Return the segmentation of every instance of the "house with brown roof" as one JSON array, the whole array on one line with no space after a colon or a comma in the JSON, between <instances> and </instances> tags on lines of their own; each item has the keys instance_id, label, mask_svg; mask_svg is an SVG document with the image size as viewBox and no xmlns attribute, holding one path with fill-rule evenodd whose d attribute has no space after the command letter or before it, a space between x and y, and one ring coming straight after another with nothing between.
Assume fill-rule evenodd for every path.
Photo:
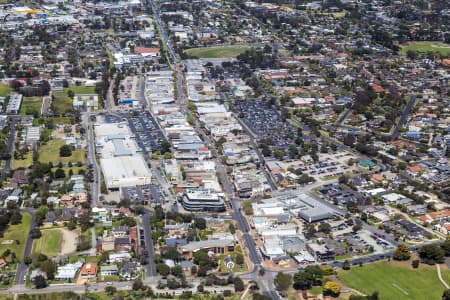
<instances>
[{"instance_id":1,"label":"house with brown roof","mask_svg":"<svg viewBox=\"0 0 450 300\"><path fill-rule=\"evenodd\" d=\"M80 272L80 278L86 280L95 280L97 276L98 269L96 264L94 263L85 263L82 268Z\"/></svg>"},{"instance_id":2,"label":"house with brown roof","mask_svg":"<svg viewBox=\"0 0 450 300\"><path fill-rule=\"evenodd\" d=\"M418 165L414 165L412 166L408 166L407 173L408 171L408 174L414 177L418 176L419 174L422 170L422 168Z\"/></svg>"}]
</instances>

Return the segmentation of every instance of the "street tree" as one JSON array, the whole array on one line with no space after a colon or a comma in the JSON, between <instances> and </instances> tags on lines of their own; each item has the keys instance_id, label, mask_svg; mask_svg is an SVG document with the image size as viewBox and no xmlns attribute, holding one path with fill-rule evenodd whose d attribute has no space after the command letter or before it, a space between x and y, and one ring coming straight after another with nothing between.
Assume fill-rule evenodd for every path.
<instances>
[{"instance_id":1,"label":"street tree","mask_svg":"<svg viewBox=\"0 0 450 300\"><path fill-rule=\"evenodd\" d=\"M410 250L408 246L404 244L400 244L394 252L393 255L393 259L395 260L402 261L409 260L411 256Z\"/></svg>"},{"instance_id":2,"label":"street tree","mask_svg":"<svg viewBox=\"0 0 450 300\"><path fill-rule=\"evenodd\" d=\"M292 277L290 274L286 274L282 272L279 272L276 276L274 280L274 282L275 286L278 291L285 291L291 286L292 282Z\"/></svg>"}]
</instances>

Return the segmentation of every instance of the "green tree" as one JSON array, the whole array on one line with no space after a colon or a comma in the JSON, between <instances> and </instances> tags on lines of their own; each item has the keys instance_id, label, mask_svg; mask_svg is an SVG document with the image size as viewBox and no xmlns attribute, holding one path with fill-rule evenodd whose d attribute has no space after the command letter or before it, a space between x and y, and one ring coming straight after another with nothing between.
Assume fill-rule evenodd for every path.
<instances>
[{"instance_id":1,"label":"green tree","mask_svg":"<svg viewBox=\"0 0 450 300\"><path fill-rule=\"evenodd\" d=\"M278 291L286 291L291 286L292 282L292 277L290 274L286 274L282 272L279 272L276 276L274 280L274 282L275 286Z\"/></svg>"},{"instance_id":2,"label":"green tree","mask_svg":"<svg viewBox=\"0 0 450 300\"><path fill-rule=\"evenodd\" d=\"M336 283L332 281L327 281L323 287L323 295L327 296L338 297L340 293L341 289L341 287Z\"/></svg>"},{"instance_id":3,"label":"green tree","mask_svg":"<svg viewBox=\"0 0 450 300\"><path fill-rule=\"evenodd\" d=\"M141 290L142 290L142 289L144 286L142 280L138 279L134 281L132 287L132 288L134 291Z\"/></svg>"},{"instance_id":4,"label":"green tree","mask_svg":"<svg viewBox=\"0 0 450 300\"><path fill-rule=\"evenodd\" d=\"M303 271L300 271L295 274L293 279L294 283L293 285L296 290L307 290L311 288L312 286L313 281L310 275L307 273Z\"/></svg>"},{"instance_id":5,"label":"green tree","mask_svg":"<svg viewBox=\"0 0 450 300\"><path fill-rule=\"evenodd\" d=\"M243 265L245 261L244 258L244 257L241 253L237 253L234 260L235 260L236 264L241 265Z\"/></svg>"},{"instance_id":6,"label":"green tree","mask_svg":"<svg viewBox=\"0 0 450 300\"><path fill-rule=\"evenodd\" d=\"M231 234L235 234L236 230L236 229L233 223L231 222L229 225L229 230Z\"/></svg>"},{"instance_id":7,"label":"green tree","mask_svg":"<svg viewBox=\"0 0 450 300\"><path fill-rule=\"evenodd\" d=\"M51 260L47 259L40 264L40 268L42 271L46 273L48 279L50 280L54 279L54 278L56 271L56 267L55 263Z\"/></svg>"},{"instance_id":8,"label":"green tree","mask_svg":"<svg viewBox=\"0 0 450 300\"><path fill-rule=\"evenodd\" d=\"M393 255L393 259L395 260L402 261L409 260L411 256L410 250L408 246L404 244L400 244L394 252Z\"/></svg>"},{"instance_id":9,"label":"green tree","mask_svg":"<svg viewBox=\"0 0 450 300\"><path fill-rule=\"evenodd\" d=\"M41 289L47 287L47 281L43 275L39 275L35 277L34 276L33 282L34 280L34 284L36 288L37 289Z\"/></svg>"},{"instance_id":10,"label":"green tree","mask_svg":"<svg viewBox=\"0 0 450 300\"><path fill-rule=\"evenodd\" d=\"M59 151L59 155L62 157L70 157L72 154L72 147L68 145L64 145L60 147Z\"/></svg>"},{"instance_id":11,"label":"green tree","mask_svg":"<svg viewBox=\"0 0 450 300\"><path fill-rule=\"evenodd\" d=\"M234 286L235 292L240 292L244 290L244 284L241 278L239 277L235 277L233 282Z\"/></svg>"},{"instance_id":12,"label":"green tree","mask_svg":"<svg viewBox=\"0 0 450 300\"><path fill-rule=\"evenodd\" d=\"M194 220L194 224L196 228L202 230L206 229L206 220L203 218L197 218Z\"/></svg>"},{"instance_id":13,"label":"green tree","mask_svg":"<svg viewBox=\"0 0 450 300\"><path fill-rule=\"evenodd\" d=\"M444 250L439 247L438 246L433 244L428 244L430 245L425 245L421 247L418 251L420 257L424 263L430 264L443 263L444 261L444 254L445 254Z\"/></svg>"},{"instance_id":14,"label":"green tree","mask_svg":"<svg viewBox=\"0 0 450 300\"><path fill-rule=\"evenodd\" d=\"M108 286L106 287L105 288L105 293L109 296L110 296L114 295L117 291L116 287L112 286Z\"/></svg>"},{"instance_id":15,"label":"green tree","mask_svg":"<svg viewBox=\"0 0 450 300\"><path fill-rule=\"evenodd\" d=\"M347 260L344 261L342 266L343 270L350 270L351 266L350 262Z\"/></svg>"},{"instance_id":16,"label":"green tree","mask_svg":"<svg viewBox=\"0 0 450 300\"><path fill-rule=\"evenodd\" d=\"M446 257L450 256L450 239L448 236L445 241L442 243L441 247L444 251L444 254Z\"/></svg>"},{"instance_id":17,"label":"green tree","mask_svg":"<svg viewBox=\"0 0 450 300\"><path fill-rule=\"evenodd\" d=\"M450 300L450 289L446 289L443 293L442 298L442 300Z\"/></svg>"},{"instance_id":18,"label":"green tree","mask_svg":"<svg viewBox=\"0 0 450 300\"><path fill-rule=\"evenodd\" d=\"M157 272L162 276L165 277L169 275L171 270L169 266L163 263L159 264L157 264L156 267Z\"/></svg>"},{"instance_id":19,"label":"green tree","mask_svg":"<svg viewBox=\"0 0 450 300\"><path fill-rule=\"evenodd\" d=\"M57 168L59 169L56 169L54 176L57 179L65 178L66 175L64 170L61 168Z\"/></svg>"},{"instance_id":20,"label":"green tree","mask_svg":"<svg viewBox=\"0 0 450 300\"><path fill-rule=\"evenodd\" d=\"M172 268L171 269L171 274L175 276L176 277L180 278L184 277L184 272L181 266L179 265L177 265Z\"/></svg>"}]
</instances>

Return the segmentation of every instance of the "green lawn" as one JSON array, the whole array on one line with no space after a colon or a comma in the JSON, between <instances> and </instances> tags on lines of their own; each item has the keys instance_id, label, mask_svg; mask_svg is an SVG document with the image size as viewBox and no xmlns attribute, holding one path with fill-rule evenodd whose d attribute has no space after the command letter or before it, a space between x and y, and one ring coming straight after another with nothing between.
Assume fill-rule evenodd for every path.
<instances>
[{"instance_id":1,"label":"green lawn","mask_svg":"<svg viewBox=\"0 0 450 300\"><path fill-rule=\"evenodd\" d=\"M224 258L228 256L229 255L221 255L218 257L219 261L219 272L224 273L229 272L224 263ZM246 265L245 260L243 265L241 265L235 264L235 265L232 271L235 272L244 272L248 270L247 263ZM230 253L230 256L234 259L237 254L237 252L233 252L235 253Z\"/></svg>"},{"instance_id":2,"label":"green lawn","mask_svg":"<svg viewBox=\"0 0 450 300\"><path fill-rule=\"evenodd\" d=\"M19 160L13 159L12 162L12 168L14 169L23 168L27 168L32 165L33 162L32 157L33 159L33 154L31 150L24 155L24 159L17 159Z\"/></svg>"},{"instance_id":3,"label":"green lawn","mask_svg":"<svg viewBox=\"0 0 450 300\"><path fill-rule=\"evenodd\" d=\"M188 49L184 52L189 55L200 58L218 58L235 57L249 49L249 46L239 45L234 46L212 47L196 48Z\"/></svg>"},{"instance_id":4,"label":"green lawn","mask_svg":"<svg viewBox=\"0 0 450 300\"><path fill-rule=\"evenodd\" d=\"M410 42L406 44L401 47L401 54L405 55L408 50L427 53L425 52L434 52L446 57L450 57L450 44L440 43L442 42L424 41L417 41L415 42Z\"/></svg>"},{"instance_id":5,"label":"green lawn","mask_svg":"<svg viewBox=\"0 0 450 300\"><path fill-rule=\"evenodd\" d=\"M73 162L71 163L75 164L79 161L84 162L85 160L85 150L76 150L72 151L72 155L69 157L59 157L59 151L60 147L66 143L62 140L58 139L54 139L49 141L44 145L41 146L39 150L39 161L43 163L47 163L52 162L54 165L60 162L65 163Z\"/></svg>"},{"instance_id":6,"label":"green lawn","mask_svg":"<svg viewBox=\"0 0 450 300\"><path fill-rule=\"evenodd\" d=\"M68 97L66 93L54 93L53 95L54 97L52 103L52 109L54 113L61 114L67 113L72 111L73 109L73 100L69 97Z\"/></svg>"},{"instance_id":7,"label":"green lawn","mask_svg":"<svg viewBox=\"0 0 450 300\"><path fill-rule=\"evenodd\" d=\"M34 240L33 245L32 253L41 253L46 255L49 257L53 257L57 256L60 252L62 240L62 232L56 228L51 230L43 230L41 238Z\"/></svg>"},{"instance_id":8,"label":"green lawn","mask_svg":"<svg viewBox=\"0 0 450 300\"><path fill-rule=\"evenodd\" d=\"M44 124L46 123L44 122L51 120L51 122L54 126L57 124L61 125L62 124L67 124L67 125L71 124L70 118L66 117L52 117L51 119L45 118L34 118L33 121L33 126L38 126Z\"/></svg>"},{"instance_id":9,"label":"green lawn","mask_svg":"<svg viewBox=\"0 0 450 300\"><path fill-rule=\"evenodd\" d=\"M0 238L0 253L3 253L5 250L9 249L14 252L15 252L18 259L23 259L23 253L26 239L28 235L29 230L31 221L31 215L26 213L22 213L22 223L17 225L11 225L5 230L3 238ZM9 240L18 240L19 242L18 244L14 242L15 243L9 244L3 244L3 242Z\"/></svg>"},{"instance_id":10,"label":"green lawn","mask_svg":"<svg viewBox=\"0 0 450 300\"><path fill-rule=\"evenodd\" d=\"M95 87L77 86L71 86L67 88L64 88L64 92L67 96L67 92L70 90L71 90L75 93L73 94L94 94L95 92Z\"/></svg>"},{"instance_id":11,"label":"green lawn","mask_svg":"<svg viewBox=\"0 0 450 300\"><path fill-rule=\"evenodd\" d=\"M9 95L9 94L12 90L12 88L7 85L3 84L0 84L0 97L5 97Z\"/></svg>"},{"instance_id":12,"label":"green lawn","mask_svg":"<svg viewBox=\"0 0 450 300\"><path fill-rule=\"evenodd\" d=\"M36 114L36 113L40 115L42 106L42 97L24 97L22 103L19 114L22 115L32 115Z\"/></svg>"},{"instance_id":13,"label":"green lawn","mask_svg":"<svg viewBox=\"0 0 450 300\"><path fill-rule=\"evenodd\" d=\"M378 262L380 263L366 264L361 267L352 265L352 269L348 271L340 271L338 275L339 279L346 285L360 291L365 294L370 294L378 290L381 300L422 299L440 299L445 288L438 279L435 266L428 266L423 264L417 269L413 269L407 265L399 266L386 262ZM450 278L450 271L443 267L442 272L445 278Z\"/></svg>"}]
</instances>

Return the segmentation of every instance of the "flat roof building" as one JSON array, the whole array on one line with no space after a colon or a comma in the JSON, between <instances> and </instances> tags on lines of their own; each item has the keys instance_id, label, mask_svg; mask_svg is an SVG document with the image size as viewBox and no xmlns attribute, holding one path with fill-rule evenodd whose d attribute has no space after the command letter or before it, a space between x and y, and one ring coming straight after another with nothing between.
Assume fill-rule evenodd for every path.
<instances>
[{"instance_id":1,"label":"flat roof building","mask_svg":"<svg viewBox=\"0 0 450 300\"><path fill-rule=\"evenodd\" d=\"M106 123L104 124L96 125L95 129L96 137L96 146L97 150L100 154L100 161L101 167L107 188L111 190L117 190L121 187L151 184L151 172L142 154L138 152L138 147L135 142L131 137L132 136L127 124L123 123Z\"/></svg>"},{"instance_id":2,"label":"flat roof building","mask_svg":"<svg viewBox=\"0 0 450 300\"><path fill-rule=\"evenodd\" d=\"M20 94L14 93L10 95L8 104L6 108L6 113L9 114L17 114L19 113L22 102L22 100L23 96Z\"/></svg>"},{"instance_id":3,"label":"flat roof building","mask_svg":"<svg viewBox=\"0 0 450 300\"><path fill-rule=\"evenodd\" d=\"M225 211L225 206L224 201L220 195L216 192L212 190L206 189L189 189L185 190L181 198L181 201L184 208L189 211Z\"/></svg>"}]
</instances>

